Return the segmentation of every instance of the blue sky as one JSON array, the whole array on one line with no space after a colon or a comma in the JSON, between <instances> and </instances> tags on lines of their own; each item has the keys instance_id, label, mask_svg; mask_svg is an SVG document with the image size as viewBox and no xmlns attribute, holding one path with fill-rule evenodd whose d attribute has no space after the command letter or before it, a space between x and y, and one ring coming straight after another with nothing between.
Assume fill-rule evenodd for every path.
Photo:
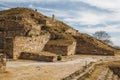
<instances>
[{"instance_id":1,"label":"blue sky","mask_svg":"<svg viewBox=\"0 0 120 80\"><path fill-rule=\"evenodd\" d=\"M76 29L83 33L87 33L91 35L95 32L100 30L105 31L110 34L111 38L111 39L114 43L116 45L120 46L120 12L120 4L119 6L120 0L0 0L0 10L9 9L9 8L18 7L26 7L36 9L38 9L38 11L48 16L51 16L53 13L56 17L56 18L63 21L71 26Z\"/></svg>"}]
</instances>

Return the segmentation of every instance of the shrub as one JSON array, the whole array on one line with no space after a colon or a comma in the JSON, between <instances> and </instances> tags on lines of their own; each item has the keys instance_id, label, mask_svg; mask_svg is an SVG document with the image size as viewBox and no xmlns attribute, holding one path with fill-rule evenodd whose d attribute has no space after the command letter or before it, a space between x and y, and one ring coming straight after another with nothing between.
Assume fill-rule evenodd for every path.
<instances>
[{"instance_id":1,"label":"shrub","mask_svg":"<svg viewBox=\"0 0 120 80\"><path fill-rule=\"evenodd\" d=\"M32 33L27 36L31 37L33 36L33 35Z\"/></svg>"},{"instance_id":2,"label":"shrub","mask_svg":"<svg viewBox=\"0 0 120 80\"><path fill-rule=\"evenodd\" d=\"M60 55L58 55L57 58L58 61L62 60L62 56Z\"/></svg>"},{"instance_id":3,"label":"shrub","mask_svg":"<svg viewBox=\"0 0 120 80\"><path fill-rule=\"evenodd\" d=\"M34 14L30 14L32 18L33 17L36 16Z\"/></svg>"},{"instance_id":4,"label":"shrub","mask_svg":"<svg viewBox=\"0 0 120 80\"><path fill-rule=\"evenodd\" d=\"M48 30L48 26L45 25L40 28L43 30Z\"/></svg>"}]
</instances>

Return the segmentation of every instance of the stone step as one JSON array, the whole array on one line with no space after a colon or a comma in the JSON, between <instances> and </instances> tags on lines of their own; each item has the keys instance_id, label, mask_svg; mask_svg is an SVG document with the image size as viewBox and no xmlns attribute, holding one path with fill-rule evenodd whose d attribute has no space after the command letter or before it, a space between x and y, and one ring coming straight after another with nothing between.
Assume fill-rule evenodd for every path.
<instances>
[{"instance_id":1,"label":"stone step","mask_svg":"<svg viewBox=\"0 0 120 80\"><path fill-rule=\"evenodd\" d=\"M106 80L113 80L113 72L110 70L109 70L107 75Z\"/></svg>"},{"instance_id":2,"label":"stone step","mask_svg":"<svg viewBox=\"0 0 120 80\"><path fill-rule=\"evenodd\" d=\"M101 73L99 77L98 76L97 80L105 80L108 73L108 70L110 69L106 68L106 70L102 72Z\"/></svg>"},{"instance_id":3,"label":"stone step","mask_svg":"<svg viewBox=\"0 0 120 80\"><path fill-rule=\"evenodd\" d=\"M72 80L84 80L87 74L90 74L94 69L95 64L93 64L93 65L85 69L85 71L79 75L74 77Z\"/></svg>"},{"instance_id":4,"label":"stone step","mask_svg":"<svg viewBox=\"0 0 120 80\"><path fill-rule=\"evenodd\" d=\"M99 65L100 64L96 65L94 71L87 77L85 77L85 80L105 80L108 73L108 70L110 70L106 67L101 66L101 64Z\"/></svg>"},{"instance_id":5,"label":"stone step","mask_svg":"<svg viewBox=\"0 0 120 80\"><path fill-rule=\"evenodd\" d=\"M117 75L114 75L113 78L113 80L119 80Z\"/></svg>"}]
</instances>

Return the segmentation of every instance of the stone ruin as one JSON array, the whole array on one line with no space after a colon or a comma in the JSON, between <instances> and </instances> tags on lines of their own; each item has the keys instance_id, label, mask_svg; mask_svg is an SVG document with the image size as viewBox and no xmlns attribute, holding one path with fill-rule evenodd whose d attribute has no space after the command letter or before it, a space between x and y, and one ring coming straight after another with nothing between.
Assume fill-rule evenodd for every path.
<instances>
[{"instance_id":1,"label":"stone ruin","mask_svg":"<svg viewBox=\"0 0 120 80\"><path fill-rule=\"evenodd\" d=\"M69 45L63 46L60 45L56 47L54 44L52 49L48 44L47 46L47 42L51 41L50 40L50 36L51 38L52 33L45 33L41 35L40 33L44 30L41 29L43 25L49 26L53 26L51 24L55 23L55 15L52 15L52 16L51 20L43 19L38 18L36 21L36 23L31 20L27 19L26 17L22 17L22 18L23 19L19 20L14 19L14 20L10 18L1 22L0 23L0 49L3 49L4 54L5 54L11 58L15 59L15 60L19 58L20 58L22 52L41 53L40 52L44 51L53 52L51 50L55 49L53 50L56 51L52 53L54 53L58 55L60 54L63 55L73 55L75 52L76 42L73 42L75 43ZM41 59L46 61L47 59L43 58ZM26 53L22 54L25 56L26 56ZM62 49L60 50L58 52L58 49ZM33 19L35 15L36 14L34 14ZM31 21L30 23L27 21ZM48 57L45 55L44 55L44 56ZM47 49L44 49L45 48ZM61 51L62 50L64 51Z\"/></svg>"},{"instance_id":2,"label":"stone ruin","mask_svg":"<svg viewBox=\"0 0 120 80\"><path fill-rule=\"evenodd\" d=\"M40 52L40 54L38 53L26 52L22 52L20 56L21 59L33 60L42 61L52 62L57 61L57 55L54 54L49 52Z\"/></svg>"},{"instance_id":3,"label":"stone ruin","mask_svg":"<svg viewBox=\"0 0 120 80\"><path fill-rule=\"evenodd\" d=\"M6 71L6 67L7 59L5 55L4 54L0 54L0 73L4 73Z\"/></svg>"},{"instance_id":4,"label":"stone ruin","mask_svg":"<svg viewBox=\"0 0 120 80\"><path fill-rule=\"evenodd\" d=\"M53 15L52 14L52 18L49 18L42 15L42 16L38 13L33 13L33 10L32 13L33 15L25 13L25 17L23 16L18 15L17 17L15 16L10 16L2 17L0 15L0 49L3 49L4 54L5 54L11 58L16 59L18 59L22 51L23 52L31 52L38 53L44 51L45 51L57 54L57 55L61 54L62 55L73 55L77 53L84 54L88 53L89 54L98 54L105 55L103 54L110 55L114 55L114 52L109 50L104 49L104 47L98 47L98 45L91 41L95 40L94 39L90 41L91 37L90 39L88 38L85 40L84 41L85 37L81 35L77 36L76 36L79 32L76 30L72 29L68 26L65 24L58 22L60 21L55 20L55 16ZM57 39L53 39L57 42L54 44L49 44L52 40L51 38L55 36L52 34L56 34L59 33L59 35L57 35L57 37L60 41L60 45L58 45L58 43ZM50 30L42 30L42 26L44 25L48 27L46 28L50 27ZM62 40L64 40L64 36L66 36L65 40L66 40L67 45L64 44ZM70 44L67 42L72 38L75 40L71 40L72 43ZM41 35L41 32L48 32L46 33L45 33ZM97 40L95 41L98 41L100 45L100 43L102 43ZM63 38L61 38L62 35ZM36 17L37 15L37 19ZM59 38L60 36L60 39ZM69 39L66 39L67 38Z\"/></svg>"}]
</instances>

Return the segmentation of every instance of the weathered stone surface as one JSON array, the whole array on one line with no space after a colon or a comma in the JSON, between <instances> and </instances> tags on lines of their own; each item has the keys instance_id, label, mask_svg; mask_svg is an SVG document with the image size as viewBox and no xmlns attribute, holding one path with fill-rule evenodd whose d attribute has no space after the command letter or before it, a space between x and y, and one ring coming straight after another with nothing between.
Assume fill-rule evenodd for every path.
<instances>
[{"instance_id":1,"label":"weathered stone surface","mask_svg":"<svg viewBox=\"0 0 120 80\"><path fill-rule=\"evenodd\" d=\"M45 61L52 62L57 61L57 55L56 55L52 53L47 52L33 53L29 52L31 53L27 52L22 52L19 58L24 59L32 60Z\"/></svg>"},{"instance_id":2,"label":"weathered stone surface","mask_svg":"<svg viewBox=\"0 0 120 80\"><path fill-rule=\"evenodd\" d=\"M104 43L97 40L96 39L84 34L79 34L73 37L75 38L77 42L76 49L76 54L91 54L96 55L94 54L99 55L114 55L114 51L110 46L109 48L107 44L105 45Z\"/></svg>"},{"instance_id":3,"label":"weathered stone surface","mask_svg":"<svg viewBox=\"0 0 120 80\"><path fill-rule=\"evenodd\" d=\"M43 35L35 37L15 37L13 44L13 57L14 59L18 58L21 52L36 52L34 53L38 52L37 53L42 51L45 45L49 40L50 36L49 34L44 34L46 35Z\"/></svg>"},{"instance_id":4,"label":"weathered stone surface","mask_svg":"<svg viewBox=\"0 0 120 80\"><path fill-rule=\"evenodd\" d=\"M23 8L12 8L12 9L1 11L0 12L1 16L0 14L0 45L3 49L6 54L10 57L16 59L18 58L21 52L41 52L43 49L43 47L45 51L48 51L56 54L65 55L71 55L76 53L84 54L88 54L107 55L114 55L114 49L109 46L90 36L85 34L80 33L76 30L72 28L66 24L62 22L57 20L43 15L31 9ZM50 42L54 39L55 43L51 44L46 43L49 42ZM48 33L50 34L50 36L45 34ZM40 35L43 34L42 36ZM60 43L58 42L61 41ZM70 44L69 42L70 40ZM45 49L44 47L45 45Z\"/></svg>"},{"instance_id":5,"label":"weathered stone surface","mask_svg":"<svg viewBox=\"0 0 120 80\"><path fill-rule=\"evenodd\" d=\"M111 66L109 67L113 72L113 73L119 77L120 77L120 67L118 66Z\"/></svg>"},{"instance_id":6,"label":"weathered stone surface","mask_svg":"<svg viewBox=\"0 0 120 80\"><path fill-rule=\"evenodd\" d=\"M66 45L62 45L50 44L46 44L44 50L50 52L60 55L66 56L67 55L74 55L75 53L76 46L76 42L71 43L73 44Z\"/></svg>"},{"instance_id":7,"label":"weathered stone surface","mask_svg":"<svg viewBox=\"0 0 120 80\"><path fill-rule=\"evenodd\" d=\"M7 59L5 55L1 54L0 55L0 73L4 73L6 71L6 67Z\"/></svg>"}]
</instances>

